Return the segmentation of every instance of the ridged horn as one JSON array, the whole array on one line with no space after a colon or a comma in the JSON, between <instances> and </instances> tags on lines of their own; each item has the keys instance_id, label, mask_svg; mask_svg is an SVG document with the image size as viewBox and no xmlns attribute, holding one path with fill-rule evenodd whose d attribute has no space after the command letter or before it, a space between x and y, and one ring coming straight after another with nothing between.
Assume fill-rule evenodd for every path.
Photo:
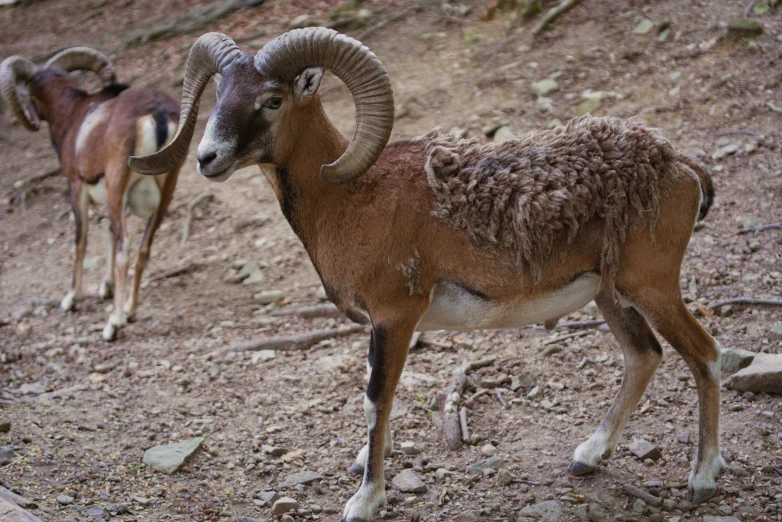
<instances>
[{"instance_id":1,"label":"ridged horn","mask_svg":"<svg viewBox=\"0 0 782 522\"><path fill-rule=\"evenodd\" d=\"M336 184L348 182L360 176L370 168L381 154L390 137L394 119L394 106L392 88L385 68L373 52L357 40L327 28L318 27L292 30L267 43L254 58L254 65L260 73L281 77L284 81L293 81L305 68L319 66L331 71L346 84L352 94L356 108L356 127L348 148L335 162L321 167L321 178L326 182Z\"/></svg>"},{"instance_id":2,"label":"ridged horn","mask_svg":"<svg viewBox=\"0 0 782 522\"><path fill-rule=\"evenodd\" d=\"M117 81L115 68L111 61L102 53L93 49L86 47L73 47L62 51L56 54L45 63L44 68L56 68L68 72L79 70L84 70L91 71L98 75L105 87Z\"/></svg>"},{"instance_id":3,"label":"ridged horn","mask_svg":"<svg viewBox=\"0 0 782 522\"><path fill-rule=\"evenodd\" d=\"M40 119L28 97L20 94L18 86L26 84L34 74L38 71L38 67L30 61L20 56L12 56L7 58L0 63L0 93L17 119L22 123L25 128L31 131L37 131L40 127Z\"/></svg>"},{"instance_id":4,"label":"ridged horn","mask_svg":"<svg viewBox=\"0 0 782 522\"><path fill-rule=\"evenodd\" d=\"M142 174L156 175L171 171L187 153L194 131L198 113L200 96L213 75L220 72L235 59L243 55L233 40L221 33L207 33L198 38L191 48L187 62L183 86L179 124L176 135L169 145L152 155L141 157L130 157L128 163L131 169Z\"/></svg>"}]
</instances>

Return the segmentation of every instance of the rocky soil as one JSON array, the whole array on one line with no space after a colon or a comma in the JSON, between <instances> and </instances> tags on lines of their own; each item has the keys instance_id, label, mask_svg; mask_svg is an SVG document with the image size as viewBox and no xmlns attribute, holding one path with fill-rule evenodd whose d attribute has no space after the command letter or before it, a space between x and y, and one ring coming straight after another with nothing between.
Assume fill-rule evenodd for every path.
<instances>
[{"instance_id":1,"label":"rocky soil","mask_svg":"<svg viewBox=\"0 0 782 522\"><path fill-rule=\"evenodd\" d=\"M195 173L194 148L181 176L174 203L156 239L143 287L138 319L111 345L99 340L110 306L95 296L106 265L106 210L93 209L86 272L88 296L76 314L62 314L55 309L70 283L73 227L61 177L47 179L9 205L22 180L58 165L45 131L30 135L6 113L0 115L0 206L0 485L28 499L27 509L44 521L336 520L360 480L346 471L366 437L362 407L368 334L362 330L292 349L230 351L238 343L349 325L345 318L277 314L298 307L323 304L321 285L302 247L280 212L273 192L256 168L237 173L226 184L209 184ZM204 29L226 32L250 53L294 24L335 23L370 46L387 66L395 89L397 120L392 140L423 134L437 125L484 141L548 127L584 112L625 117L637 115L662 128L679 148L699 157L712 171L718 197L707 219L696 229L681 272L682 289L693 311L724 348L748 350L757 362L782 353L782 308L756 305L708 306L731 297L780 299L782 284L782 229L739 234L739 229L782 221L782 18L763 0L752 11L763 32L731 31L728 22L744 13L745 1L581 2L533 41L528 30L539 18L509 28L511 14L478 0L456 3L367 0L357 9L336 1L267 3L238 12ZM782 403L778 392L733 390L733 378L725 374L722 399L722 450L728 465L715 498L696 508L685 502L686 482L697 439L697 400L693 378L680 358L667 345L663 362L627 427L615 456L594 477L576 478L566 472L574 448L594 431L621 384L622 353L612 335L599 327L547 331L538 325L517 331L425 332L410 355L393 411L395 452L385 463L389 502L378 518L404 521L623 520L782 520ZM179 95L184 59L198 32L129 47L126 41L203 6L195 0L123 2L48 0L0 8L0 57L18 54L42 60L49 52L76 44L96 47L115 59L121 80ZM488 356L494 362L470 373L466 393L471 444L449 451L442 434L442 407L453 370ZM331 117L346 135L352 131L353 110L349 93L329 77L320 90ZM187 242L180 244L189 201L206 192L214 195L197 206ZM190 442L158 464L156 445ZM195 135L199 137L215 98L209 86ZM561 322L601 319L590 305ZM140 237L142 222L130 220L134 238Z\"/></svg>"}]
</instances>

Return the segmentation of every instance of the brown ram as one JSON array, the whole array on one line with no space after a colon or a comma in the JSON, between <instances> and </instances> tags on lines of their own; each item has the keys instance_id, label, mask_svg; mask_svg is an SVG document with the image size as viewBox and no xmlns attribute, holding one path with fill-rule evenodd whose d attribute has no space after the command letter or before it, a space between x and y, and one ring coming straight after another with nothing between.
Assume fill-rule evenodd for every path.
<instances>
[{"instance_id":1,"label":"brown ram","mask_svg":"<svg viewBox=\"0 0 782 522\"><path fill-rule=\"evenodd\" d=\"M613 452L623 428L658 365L662 351L649 323L681 354L693 372L698 388L700 412L700 447L689 478L689 499L699 503L714 494L722 460L719 449L719 346L687 310L680 295L679 268L696 220L708 211L713 195L710 177L702 167L675 150L661 134L640 121L586 117L549 132L486 146L432 134L387 145L393 122L393 98L388 76L375 55L358 41L324 28L294 30L271 41L255 56L245 56L228 37L211 32L194 44L187 64L179 132L169 146L151 157L130 159L134 169L151 175L166 171L182 160L192 136L200 96L209 78L219 73L218 100L198 149L199 170L208 180L223 181L236 169L257 163L275 190L283 212L310 255L331 300L350 317L373 325L368 358L370 377L364 403L370 437L352 469L363 470L363 484L343 510L346 521L369 521L385 498L383 459L392 451L389 418L395 389L404 366L409 342L415 330L518 327L559 317L595 300L624 350L626 374L617 399L597 431L576 449L571 470L575 475L591 472ZM356 106L356 130L349 144L326 117L317 92L325 68L335 73L351 90Z\"/></svg>"},{"instance_id":2,"label":"brown ram","mask_svg":"<svg viewBox=\"0 0 782 522\"><path fill-rule=\"evenodd\" d=\"M61 310L72 311L83 295L83 262L87 244L88 212L90 204L105 204L110 218L108 272L99 289L100 296L108 300L114 293L114 310L103 331L103 340L115 340L119 329L135 318L141 276L148 260L153 237L165 214L172 197L182 161L178 161L164 173L154 178L148 178L130 170L127 165L127 156L154 153L172 139L177 127L180 107L170 96L149 89L135 89L116 83L115 67L104 55L92 49L76 47L59 52L41 68L19 56L8 57L0 65L0 92L19 121L30 131L38 131L41 119L48 122L52 140L69 186L70 198L76 225L76 250L71 289L61 302ZM132 283L126 301L128 268L126 210L148 221L136 259ZM104 87L91 95L80 89L68 73L75 70L93 71L101 78Z\"/></svg>"}]
</instances>

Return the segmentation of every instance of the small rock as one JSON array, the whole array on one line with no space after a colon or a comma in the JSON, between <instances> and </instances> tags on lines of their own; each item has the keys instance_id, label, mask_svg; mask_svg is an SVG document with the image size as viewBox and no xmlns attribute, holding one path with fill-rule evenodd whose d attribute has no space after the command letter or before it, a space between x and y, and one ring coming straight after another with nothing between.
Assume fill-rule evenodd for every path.
<instances>
[{"instance_id":1,"label":"small rock","mask_svg":"<svg viewBox=\"0 0 782 522\"><path fill-rule=\"evenodd\" d=\"M185 441L157 446L146 450L143 457L143 463L158 471L168 474L175 472L200 446L204 439L202 436Z\"/></svg>"},{"instance_id":2,"label":"small rock","mask_svg":"<svg viewBox=\"0 0 782 522\"><path fill-rule=\"evenodd\" d=\"M285 516L281 517L280 522L294 522L294 518L292 516L288 515L283 515Z\"/></svg>"},{"instance_id":3,"label":"small rock","mask_svg":"<svg viewBox=\"0 0 782 522\"><path fill-rule=\"evenodd\" d=\"M46 387L39 383L26 383L19 386L18 392L23 395L39 395L46 392Z\"/></svg>"},{"instance_id":4,"label":"small rock","mask_svg":"<svg viewBox=\"0 0 782 522\"><path fill-rule=\"evenodd\" d=\"M438 468L435 473L437 478L437 479L441 481L445 479L446 478L451 477L455 474L453 472L445 468Z\"/></svg>"},{"instance_id":5,"label":"small rock","mask_svg":"<svg viewBox=\"0 0 782 522\"><path fill-rule=\"evenodd\" d=\"M757 239L753 239L749 241L748 246L752 252L756 252L760 250L762 246L761 242Z\"/></svg>"},{"instance_id":6,"label":"small rock","mask_svg":"<svg viewBox=\"0 0 782 522\"><path fill-rule=\"evenodd\" d=\"M238 516L233 519L232 518L232 522L263 522L260 520L255 518L244 516Z\"/></svg>"},{"instance_id":7,"label":"small rock","mask_svg":"<svg viewBox=\"0 0 782 522\"><path fill-rule=\"evenodd\" d=\"M274 502L272 509L273 514L279 516L286 513L297 510L299 506L299 502L294 499L289 497L283 497Z\"/></svg>"},{"instance_id":8,"label":"small rock","mask_svg":"<svg viewBox=\"0 0 782 522\"><path fill-rule=\"evenodd\" d=\"M274 456L281 456L287 453L289 451L285 448L268 445L262 445L261 450L265 453Z\"/></svg>"},{"instance_id":9,"label":"small rock","mask_svg":"<svg viewBox=\"0 0 782 522\"><path fill-rule=\"evenodd\" d=\"M284 296L283 292L278 290L270 290L258 293L253 296L254 301L263 305L273 303L283 298Z\"/></svg>"},{"instance_id":10,"label":"small rock","mask_svg":"<svg viewBox=\"0 0 782 522\"><path fill-rule=\"evenodd\" d=\"M601 108L602 104L601 100L598 98L589 98L578 104L574 109L574 114L577 116L581 116L596 111Z\"/></svg>"},{"instance_id":11,"label":"small rock","mask_svg":"<svg viewBox=\"0 0 782 522\"><path fill-rule=\"evenodd\" d=\"M722 375L725 377L732 375L740 370L749 366L752 362L757 354L756 353L741 349L729 348L723 348L721 352L720 362Z\"/></svg>"},{"instance_id":12,"label":"small rock","mask_svg":"<svg viewBox=\"0 0 782 522\"><path fill-rule=\"evenodd\" d=\"M666 498L667 499L663 499L662 505L662 509L665 511L671 512L677 508L677 504L675 500Z\"/></svg>"},{"instance_id":13,"label":"small rock","mask_svg":"<svg viewBox=\"0 0 782 522\"><path fill-rule=\"evenodd\" d=\"M313 471L305 470L305 471L294 473L287 475L284 481L279 485L282 490L299 484L306 485L323 478L323 476Z\"/></svg>"},{"instance_id":14,"label":"small rock","mask_svg":"<svg viewBox=\"0 0 782 522\"><path fill-rule=\"evenodd\" d=\"M308 27L313 26L318 24L307 14L303 14L296 17L290 21L289 26L292 29L296 29Z\"/></svg>"},{"instance_id":15,"label":"small rock","mask_svg":"<svg viewBox=\"0 0 782 522\"><path fill-rule=\"evenodd\" d=\"M722 516L704 515L703 522L741 522L741 520L734 516Z\"/></svg>"},{"instance_id":16,"label":"small rock","mask_svg":"<svg viewBox=\"0 0 782 522\"><path fill-rule=\"evenodd\" d=\"M464 511L458 515L455 519L456 522L478 522L480 517L472 511Z\"/></svg>"},{"instance_id":17,"label":"small rock","mask_svg":"<svg viewBox=\"0 0 782 522\"><path fill-rule=\"evenodd\" d=\"M111 518L109 513L103 508L98 506L95 506L86 510L85 515L89 521L94 522L108 522Z\"/></svg>"},{"instance_id":18,"label":"small rock","mask_svg":"<svg viewBox=\"0 0 782 522\"><path fill-rule=\"evenodd\" d=\"M681 431L677 436L678 441L683 444L688 444L690 439L690 433L687 431Z\"/></svg>"},{"instance_id":19,"label":"small rock","mask_svg":"<svg viewBox=\"0 0 782 522\"><path fill-rule=\"evenodd\" d=\"M527 516L539 520L547 521L564 520L564 513L562 503L555 500L549 500L526 506L518 513L523 516Z\"/></svg>"},{"instance_id":20,"label":"small rock","mask_svg":"<svg viewBox=\"0 0 782 522\"><path fill-rule=\"evenodd\" d=\"M555 79L547 78L530 84L530 88L537 94L541 96L544 96L559 89L559 86Z\"/></svg>"},{"instance_id":21,"label":"small rock","mask_svg":"<svg viewBox=\"0 0 782 522\"><path fill-rule=\"evenodd\" d=\"M608 520L608 515L605 509L601 505L596 502L590 502L588 508L588 512L587 517L589 521L594 522L604 522Z\"/></svg>"},{"instance_id":22,"label":"small rock","mask_svg":"<svg viewBox=\"0 0 782 522\"><path fill-rule=\"evenodd\" d=\"M7 446L7 447L0 449L0 467L11 463L15 455L14 450L12 446Z\"/></svg>"},{"instance_id":23,"label":"small rock","mask_svg":"<svg viewBox=\"0 0 782 522\"><path fill-rule=\"evenodd\" d=\"M782 324L775 325L769 330L768 335L769 339L776 341L782 340Z\"/></svg>"},{"instance_id":24,"label":"small rock","mask_svg":"<svg viewBox=\"0 0 782 522\"><path fill-rule=\"evenodd\" d=\"M770 354L758 353L750 365L742 369L731 376L729 383L729 387L735 390L742 391L749 391L755 393L782 393L782 354Z\"/></svg>"},{"instance_id":25,"label":"small rock","mask_svg":"<svg viewBox=\"0 0 782 522\"><path fill-rule=\"evenodd\" d=\"M468 468L468 472L473 473L481 473L487 469L498 469L502 467L503 463L502 459L498 456L492 456L494 457L487 458L469 466Z\"/></svg>"},{"instance_id":26,"label":"small rock","mask_svg":"<svg viewBox=\"0 0 782 522\"><path fill-rule=\"evenodd\" d=\"M426 492L428 488L412 469L404 469L392 479L392 486L396 489L404 493L421 493Z\"/></svg>"},{"instance_id":27,"label":"small rock","mask_svg":"<svg viewBox=\"0 0 782 522\"><path fill-rule=\"evenodd\" d=\"M510 485L513 481L513 476L508 470L503 468L497 472L497 483L500 487L504 487Z\"/></svg>"},{"instance_id":28,"label":"small rock","mask_svg":"<svg viewBox=\"0 0 782 522\"><path fill-rule=\"evenodd\" d=\"M728 27L729 31L739 33L758 33L762 32L762 25L757 20L749 18L737 17L735 18L731 18L728 22Z\"/></svg>"},{"instance_id":29,"label":"small rock","mask_svg":"<svg viewBox=\"0 0 782 522\"><path fill-rule=\"evenodd\" d=\"M251 363L256 364L270 361L276 359L276 354L275 350L260 350L251 354Z\"/></svg>"},{"instance_id":30,"label":"small rock","mask_svg":"<svg viewBox=\"0 0 782 522\"><path fill-rule=\"evenodd\" d=\"M399 446L400 450L406 455L416 455L421 453L421 448L414 442L402 442Z\"/></svg>"},{"instance_id":31,"label":"small rock","mask_svg":"<svg viewBox=\"0 0 782 522\"><path fill-rule=\"evenodd\" d=\"M265 276L262 270L257 270L249 275L249 276L242 281L242 285L248 286L265 281Z\"/></svg>"},{"instance_id":32,"label":"small rock","mask_svg":"<svg viewBox=\"0 0 782 522\"><path fill-rule=\"evenodd\" d=\"M0 433L7 433L10 431L11 425L10 421L0 421Z\"/></svg>"},{"instance_id":33,"label":"small rock","mask_svg":"<svg viewBox=\"0 0 782 522\"><path fill-rule=\"evenodd\" d=\"M642 19L635 27L633 30L633 33L639 35L646 35L651 31L654 26L654 22L648 19Z\"/></svg>"},{"instance_id":34,"label":"small rock","mask_svg":"<svg viewBox=\"0 0 782 522\"><path fill-rule=\"evenodd\" d=\"M629 446L629 451L641 460L649 459L656 460L662 457L660 450L653 444L643 439L634 439Z\"/></svg>"},{"instance_id":35,"label":"small rock","mask_svg":"<svg viewBox=\"0 0 782 522\"><path fill-rule=\"evenodd\" d=\"M727 156L734 154L741 149L741 143L735 142L730 144L720 147L713 152L712 157L713 160L717 161L721 160Z\"/></svg>"},{"instance_id":36,"label":"small rock","mask_svg":"<svg viewBox=\"0 0 782 522\"><path fill-rule=\"evenodd\" d=\"M524 388L529 389L537 385L537 379L531 374L523 374L516 376L512 376L510 388L514 392L520 388Z\"/></svg>"},{"instance_id":37,"label":"small rock","mask_svg":"<svg viewBox=\"0 0 782 522\"><path fill-rule=\"evenodd\" d=\"M647 503L640 499L638 499L633 503L632 508L632 510L637 513L642 514L646 509Z\"/></svg>"},{"instance_id":38,"label":"small rock","mask_svg":"<svg viewBox=\"0 0 782 522\"><path fill-rule=\"evenodd\" d=\"M747 470L737 462L732 462L726 468L728 472L735 476L740 477L745 477L750 475Z\"/></svg>"},{"instance_id":39,"label":"small rock","mask_svg":"<svg viewBox=\"0 0 782 522\"><path fill-rule=\"evenodd\" d=\"M57 503L63 505L69 505L73 503L74 502L74 498L70 496L62 494L56 497L56 499Z\"/></svg>"},{"instance_id":40,"label":"small rock","mask_svg":"<svg viewBox=\"0 0 782 522\"><path fill-rule=\"evenodd\" d=\"M485 444L481 449L481 454L486 457L492 457L496 455L497 455L498 450L497 449L494 445L490 444Z\"/></svg>"},{"instance_id":41,"label":"small rock","mask_svg":"<svg viewBox=\"0 0 782 522\"><path fill-rule=\"evenodd\" d=\"M510 126L502 126L496 130L492 138L494 142L500 142L514 137L514 134Z\"/></svg>"}]
</instances>

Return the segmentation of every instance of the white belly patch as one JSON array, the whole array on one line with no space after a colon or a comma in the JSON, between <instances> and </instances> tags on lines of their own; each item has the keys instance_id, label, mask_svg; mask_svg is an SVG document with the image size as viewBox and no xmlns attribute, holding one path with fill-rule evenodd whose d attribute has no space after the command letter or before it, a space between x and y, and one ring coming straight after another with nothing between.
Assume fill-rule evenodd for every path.
<instances>
[{"instance_id":1,"label":"white belly patch","mask_svg":"<svg viewBox=\"0 0 782 522\"><path fill-rule=\"evenodd\" d=\"M143 219L148 219L157 209L160 203L161 197L160 187L155 176L143 176L137 173L131 171L129 186L126 193L127 201L127 206L133 214Z\"/></svg>"},{"instance_id":2,"label":"white belly patch","mask_svg":"<svg viewBox=\"0 0 782 522\"><path fill-rule=\"evenodd\" d=\"M417 330L453 330L468 331L480 329L514 328L543 322L549 319L560 317L583 307L597 295L600 283L600 277L591 273L579 277L568 285L552 293L532 299L518 299L510 301L493 301L474 294L458 284L446 281L438 283L434 289L430 307L418 325Z\"/></svg>"},{"instance_id":3,"label":"white belly patch","mask_svg":"<svg viewBox=\"0 0 782 522\"><path fill-rule=\"evenodd\" d=\"M102 177L96 184L92 185L88 185L88 193L92 202L97 205L107 205L107 196L105 183L105 179Z\"/></svg>"}]
</instances>

